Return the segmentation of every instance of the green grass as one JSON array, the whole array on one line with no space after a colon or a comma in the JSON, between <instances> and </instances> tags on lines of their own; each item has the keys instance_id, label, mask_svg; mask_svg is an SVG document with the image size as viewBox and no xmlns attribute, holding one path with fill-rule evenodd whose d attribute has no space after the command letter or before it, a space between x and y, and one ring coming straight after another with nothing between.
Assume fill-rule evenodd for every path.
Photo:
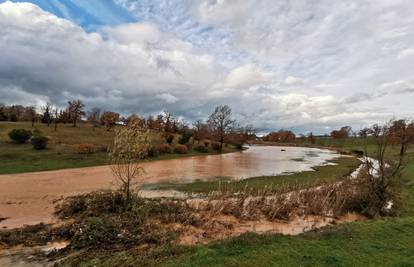
<instances>
[{"instance_id":1,"label":"green grass","mask_svg":"<svg viewBox=\"0 0 414 267\"><path fill-rule=\"evenodd\" d=\"M232 239L198 247L193 251L186 253L177 259L160 264L167 267L180 266L235 266L239 267L246 266L254 266L258 267L265 266L414 266L414 218L409 218L396 219L354 223L326 228L320 231L303 234L299 236L266 235L248 234Z\"/></svg>"},{"instance_id":2,"label":"green grass","mask_svg":"<svg viewBox=\"0 0 414 267\"><path fill-rule=\"evenodd\" d=\"M239 181L226 181L226 187L236 191L244 190L245 188L252 189L255 191L262 189L267 186L273 189L276 189L283 186L302 184L313 184L321 182L336 180L348 175L358 167L361 162L354 157L342 157L332 161L335 165L330 165L314 167L312 171L307 171L286 175L270 176L254 177ZM215 180L217 181L197 181L189 183L180 183L174 184L170 183L151 185L151 188L162 189L172 189L186 192L203 193L208 193L219 189L223 181Z\"/></svg>"},{"instance_id":3,"label":"green grass","mask_svg":"<svg viewBox=\"0 0 414 267\"><path fill-rule=\"evenodd\" d=\"M81 143L89 143L97 146L106 147L111 143L113 136L113 132L109 132L102 128L98 128L94 132L89 124L79 124L79 127L75 128L68 124L59 124L56 133L52 124L49 128L43 124L35 124L35 127L50 139L47 150L33 150L31 143L21 144L15 144L11 142L8 136L8 132L12 129L22 128L32 130L31 123L23 122L0 122L0 174L39 171L100 165L106 164L107 160L105 152L98 152L86 156L77 154L73 149L73 145Z\"/></svg>"},{"instance_id":4,"label":"green grass","mask_svg":"<svg viewBox=\"0 0 414 267\"><path fill-rule=\"evenodd\" d=\"M11 130L20 128L32 130L31 123L25 122L0 122L0 174L6 174L28 172L84 167L103 165L107 164L107 153L102 151L111 144L114 136L114 131L106 131L105 127L101 127L93 131L91 125L85 123L81 123L75 128L68 124L59 124L56 132L52 124L49 128L44 124L36 123L34 126L50 139L47 150L33 150L31 143L21 144L13 144L7 135ZM76 152L73 146L81 143L87 143L95 145L98 151L90 155L81 155ZM192 150L186 154L164 154L149 160L159 160L210 154L214 154L216 152L206 153L202 153ZM225 153L237 151L234 148L226 147L223 152Z\"/></svg>"}]
</instances>

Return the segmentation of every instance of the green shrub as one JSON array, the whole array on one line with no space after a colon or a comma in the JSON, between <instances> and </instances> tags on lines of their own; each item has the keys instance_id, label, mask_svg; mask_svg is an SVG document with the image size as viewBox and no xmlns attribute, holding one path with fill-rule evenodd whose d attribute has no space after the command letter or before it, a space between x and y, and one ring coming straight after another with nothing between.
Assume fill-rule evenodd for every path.
<instances>
[{"instance_id":1,"label":"green shrub","mask_svg":"<svg viewBox=\"0 0 414 267\"><path fill-rule=\"evenodd\" d=\"M180 154L184 154L188 153L188 149L185 145L179 144L174 147L174 152Z\"/></svg>"},{"instance_id":2,"label":"green shrub","mask_svg":"<svg viewBox=\"0 0 414 267\"><path fill-rule=\"evenodd\" d=\"M34 149L39 150L45 149L47 146L48 142L48 138L44 136L35 136L31 138L31 144L32 144Z\"/></svg>"},{"instance_id":3,"label":"green shrub","mask_svg":"<svg viewBox=\"0 0 414 267\"><path fill-rule=\"evenodd\" d=\"M202 145L198 145L193 148L193 149L199 152L204 153L208 153L208 148L206 146Z\"/></svg>"},{"instance_id":4,"label":"green shrub","mask_svg":"<svg viewBox=\"0 0 414 267\"><path fill-rule=\"evenodd\" d=\"M218 151L220 150L220 143L218 142L213 142L211 145L213 149L213 150Z\"/></svg>"},{"instance_id":5,"label":"green shrub","mask_svg":"<svg viewBox=\"0 0 414 267\"><path fill-rule=\"evenodd\" d=\"M170 145L166 144L161 144L157 146L157 149L160 154L171 153L172 153L172 147Z\"/></svg>"},{"instance_id":6,"label":"green shrub","mask_svg":"<svg viewBox=\"0 0 414 267\"><path fill-rule=\"evenodd\" d=\"M9 136L11 140L15 143L24 143L29 140L32 135L32 133L30 130L20 129L14 129L8 133Z\"/></svg>"}]
</instances>

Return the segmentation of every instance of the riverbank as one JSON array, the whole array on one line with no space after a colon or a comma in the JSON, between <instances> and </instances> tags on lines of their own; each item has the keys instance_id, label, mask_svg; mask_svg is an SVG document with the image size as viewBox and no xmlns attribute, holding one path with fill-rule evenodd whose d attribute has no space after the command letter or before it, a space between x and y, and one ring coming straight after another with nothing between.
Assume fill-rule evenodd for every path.
<instances>
[{"instance_id":1,"label":"riverbank","mask_svg":"<svg viewBox=\"0 0 414 267\"><path fill-rule=\"evenodd\" d=\"M210 243L215 240L221 240L247 233L274 234L296 235L323 227L360 220L365 218L352 212L349 205L343 205L343 201L354 203L356 199L345 197L342 193L348 187L345 183L340 188L334 183L325 186L263 197L220 196L216 198L175 200L171 199L143 199L134 195L129 205L125 205L125 200L119 191L93 193L74 197L66 200L58 206L56 214L64 221L58 225L50 226L42 224L21 229L0 232L0 241L6 246L1 255L13 250L19 252L20 258L25 254L16 245L36 246L32 249L50 247L58 240L65 240L59 243L66 244L59 252L46 250L38 255L42 261L45 256L51 261L64 259L65 266L103 265L107 266L108 262L99 264L95 257L106 258L116 266L150 266L172 258L173 254L180 255L193 249L194 245ZM131 262L126 262L114 254L123 253L131 257ZM326 199L327 191L331 192L327 203L321 205L320 196ZM321 195L310 199L305 196ZM292 205L286 206L287 197ZM313 215L309 214L308 209L313 209Z\"/></svg>"}]
</instances>

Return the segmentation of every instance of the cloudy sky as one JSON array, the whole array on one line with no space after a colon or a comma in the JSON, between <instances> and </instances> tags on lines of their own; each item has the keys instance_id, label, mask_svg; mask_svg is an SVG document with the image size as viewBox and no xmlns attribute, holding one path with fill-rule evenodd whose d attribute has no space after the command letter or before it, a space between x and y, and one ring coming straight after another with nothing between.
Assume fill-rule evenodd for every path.
<instances>
[{"instance_id":1,"label":"cloudy sky","mask_svg":"<svg viewBox=\"0 0 414 267\"><path fill-rule=\"evenodd\" d=\"M356 128L396 117L414 118L414 0L321 0L317 1L301 0L98 0L33 0L28 2L0 0L0 102L7 104L41 105L47 101L62 106L70 99L82 99L90 109L95 106L120 112L124 114L135 112L142 115L152 114L167 110L190 121L207 116L216 105L229 104L239 121L252 124L261 131L283 128L293 130L298 133L310 131L323 133L342 125L350 125Z\"/></svg>"}]
</instances>

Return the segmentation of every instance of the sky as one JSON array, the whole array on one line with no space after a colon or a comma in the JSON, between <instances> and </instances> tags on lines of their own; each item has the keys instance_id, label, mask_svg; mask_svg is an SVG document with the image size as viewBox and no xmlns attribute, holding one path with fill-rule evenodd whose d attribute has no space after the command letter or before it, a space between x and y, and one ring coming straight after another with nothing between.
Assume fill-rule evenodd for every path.
<instances>
[{"instance_id":1,"label":"sky","mask_svg":"<svg viewBox=\"0 0 414 267\"><path fill-rule=\"evenodd\" d=\"M54 0L8 1L0 0L0 103L42 106L47 101L62 108L69 99L82 99L89 110L93 107L120 112L125 115L136 113L142 115L156 114L166 110L189 122L207 118L215 106L227 104L232 108L235 118L242 124L251 124L261 132L282 129L290 129L297 133L325 133L344 125L349 125L356 129L393 118L414 118L414 5L413 0L345 0L341 1L321 0L317 1L301 0L134 0Z\"/></svg>"}]
</instances>

